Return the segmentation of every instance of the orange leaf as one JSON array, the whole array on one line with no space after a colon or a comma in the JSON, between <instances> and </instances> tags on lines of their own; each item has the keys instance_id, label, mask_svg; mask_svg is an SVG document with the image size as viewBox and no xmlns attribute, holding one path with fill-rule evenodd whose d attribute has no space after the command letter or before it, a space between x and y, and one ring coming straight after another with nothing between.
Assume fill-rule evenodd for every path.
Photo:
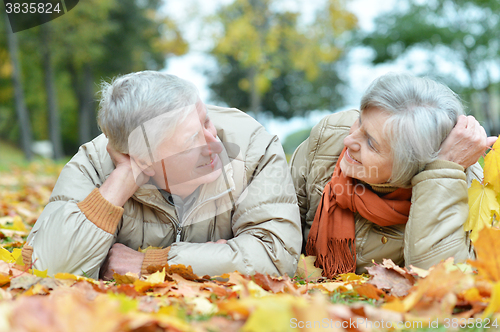
<instances>
[{"instance_id":1,"label":"orange leaf","mask_svg":"<svg viewBox=\"0 0 500 332\"><path fill-rule=\"evenodd\" d=\"M354 289L358 295L368 298L378 300L380 300L380 295L384 295L385 293L384 292L373 285L365 283L364 284L358 285L354 287Z\"/></svg>"},{"instance_id":2,"label":"orange leaf","mask_svg":"<svg viewBox=\"0 0 500 332\"><path fill-rule=\"evenodd\" d=\"M500 281L500 247L498 244L500 240L500 230L492 228L484 228L479 234L479 238L474 244L477 256L476 261L469 261L469 263L478 269L478 274L491 281L496 282Z\"/></svg>"}]
</instances>

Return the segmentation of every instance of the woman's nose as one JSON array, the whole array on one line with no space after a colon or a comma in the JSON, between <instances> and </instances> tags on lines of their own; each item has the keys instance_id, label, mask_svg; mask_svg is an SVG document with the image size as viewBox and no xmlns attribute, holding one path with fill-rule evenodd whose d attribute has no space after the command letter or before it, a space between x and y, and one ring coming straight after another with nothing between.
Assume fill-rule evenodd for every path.
<instances>
[{"instance_id":1,"label":"woman's nose","mask_svg":"<svg viewBox=\"0 0 500 332\"><path fill-rule=\"evenodd\" d=\"M344 139L344 146L350 149L350 150L357 151L360 149L359 139L358 135L356 135L358 131L356 130L357 131L352 132L347 136Z\"/></svg>"}]
</instances>

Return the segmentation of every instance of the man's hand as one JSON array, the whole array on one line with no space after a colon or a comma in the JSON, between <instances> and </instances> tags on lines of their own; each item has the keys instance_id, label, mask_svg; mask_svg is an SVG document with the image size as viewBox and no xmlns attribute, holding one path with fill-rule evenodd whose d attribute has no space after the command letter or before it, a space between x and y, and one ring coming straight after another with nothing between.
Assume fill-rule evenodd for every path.
<instances>
[{"instance_id":1,"label":"man's hand","mask_svg":"<svg viewBox=\"0 0 500 332\"><path fill-rule=\"evenodd\" d=\"M115 166L115 168L110 175L99 189L102 196L111 203L117 206L123 206L128 199L132 196L139 187L148 181L150 176L155 175L151 168L142 171L128 155L117 152L108 142L107 150Z\"/></svg>"},{"instance_id":2,"label":"man's hand","mask_svg":"<svg viewBox=\"0 0 500 332\"><path fill-rule=\"evenodd\" d=\"M461 115L458 120L457 123L441 146L441 150L437 158L439 159L451 161L457 163L463 167L466 168L472 165L478 161L479 157L485 153L487 148L495 143L497 137L487 137L485 130L473 116L467 116Z\"/></svg>"},{"instance_id":3,"label":"man's hand","mask_svg":"<svg viewBox=\"0 0 500 332\"><path fill-rule=\"evenodd\" d=\"M115 243L111 248L108 253L108 255L100 271L100 278L106 280L110 280L113 278L113 274L116 273L122 275L126 274L128 272L136 273L139 277L141 274L141 269L145 254L132 249L124 245L119 243Z\"/></svg>"}]
</instances>

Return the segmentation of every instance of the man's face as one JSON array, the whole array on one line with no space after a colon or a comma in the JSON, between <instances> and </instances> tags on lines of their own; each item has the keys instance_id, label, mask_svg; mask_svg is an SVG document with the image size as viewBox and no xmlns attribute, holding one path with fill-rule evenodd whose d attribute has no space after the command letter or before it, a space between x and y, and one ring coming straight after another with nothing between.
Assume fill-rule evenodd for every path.
<instances>
[{"instance_id":1,"label":"man's face","mask_svg":"<svg viewBox=\"0 0 500 332\"><path fill-rule=\"evenodd\" d=\"M187 196L196 190L200 185L212 182L220 176L222 167L222 163L218 154L222 151L222 144L218 141L216 130L207 113L205 105L199 100L189 112L187 118L178 124L173 135L160 144L155 159L157 162L152 165L154 172L153 179L158 187L169 191L171 193L183 197Z\"/></svg>"}]
</instances>

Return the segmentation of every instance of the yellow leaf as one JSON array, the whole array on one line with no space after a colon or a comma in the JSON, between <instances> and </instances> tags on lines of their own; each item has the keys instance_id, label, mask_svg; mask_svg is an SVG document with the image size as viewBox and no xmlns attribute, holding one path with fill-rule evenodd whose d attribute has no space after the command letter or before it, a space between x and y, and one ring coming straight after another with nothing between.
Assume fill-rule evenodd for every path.
<instances>
[{"instance_id":1,"label":"yellow leaf","mask_svg":"<svg viewBox=\"0 0 500 332\"><path fill-rule=\"evenodd\" d=\"M13 221L13 225L12 229L15 230L25 232L27 232L27 229L20 216L15 216L14 220Z\"/></svg>"},{"instance_id":2,"label":"yellow leaf","mask_svg":"<svg viewBox=\"0 0 500 332\"><path fill-rule=\"evenodd\" d=\"M38 270L34 269L33 270L29 270L29 272L34 274L34 275L38 277L45 278L47 277L47 271L48 271L47 269L43 271Z\"/></svg>"},{"instance_id":3,"label":"yellow leaf","mask_svg":"<svg viewBox=\"0 0 500 332\"><path fill-rule=\"evenodd\" d=\"M358 281L362 282L366 282L368 279L368 278L361 275L358 275L354 273L347 273L343 274L340 274L337 278L337 280L340 280L346 282Z\"/></svg>"},{"instance_id":4,"label":"yellow leaf","mask_svg":"<svg viewBox=\"0 0 500 332\"><path fill-rule=\"evenodd\" d=\"M490 185L483 185L474 179L471 186L468 190L469 202L469 215L464 227L464 231L471 231L471 238L474 243L477 240L479 232L485 227L491 226L492 213L494 212L498 215L500 215L500 206L496 198L495 192Z\"/></svg>"},{"instance_id":5,"label":"yellow leaf","mask_svg":"<svg viewBox=\"0 0 500 332\"><path fill-rule=\"evenodd\" d=\"M295 275L307 281L312 280L319 279L322 275L322 269L314 266L314 263L316 259L316 256L304 256L304 254L301 254L297 267Z\"/></svg>"},{"instance_id":6,"label":"yellow leaf","mask_svg":"<svg viewBox=\"0 0 500 332\"><path fill-rule=\"evenodd\" d=\"M7 250L3 248L0 248L0 260L2 260L8 263L16 262L14 261L17 260L13 257L12 253Z\"/></svg>"},{"instance_id":7,"label":"yellow leaf","mask_svg":"<svg viewBox=\"0 0 500 332\"><path fill-rule=\"evenodd\" d=\"M121 313L127 313L138 308L138 301L124 294L120 294L110 293L108 294L109 298L118 300L120 304L120 308L119 309Z\"/></svg>"},{"instance_id":8,"label":"yellow leaf","mask_svg":"<svg viewBox=\"0 0 500 332\"><path fill-rule=\"evenodd\" d=\"M158 271L148 276L145 281L150 283L152 284L163 283L165 280L165 276L166 274L165 269L164 267L162 271Z\"/></svg>"},{"instance_id":9,"label":"yellow leaf","mask_svg":"<svg viewBox=\"0 0 500 332\"><path fill-rule=\"evenodd\" d=\"M140 280L137 280L133 283L134 287L134 289L138 292L143 292L151 288L154 285L149 282L144 281L139 279Z\"/></svg>"},{"instance_id":10,"label":"yellow leaf","mask_svg":"<svg viewBox=\"0 0 500 332\"><path fill-rule=\"evenodd\" d=\"M483 318L489 317L491 315L495 312L500 312L500 282L497 282L494 286L489 305L488 305L483 314Z\"/></svg>"},{"instance_id":11,"label":"yellow leaf","mask_svg":"<svg viewBox=\"0 0 500 332\"><path fill-rule=\"evenodd\" d=\"M242 328L241 331L248 332L259 332L264 330L269 331L286 331L291 330L290 323L293 318L292 304L300 299L290 296L271 296L262 298L252 303L258 307L251 314Z\"/></svg>"},{"instance_id":12,"label":"yellow leaf","mask_svg":"<svg viewBox=\"0 0 500 332\"><path fill-rule=\"evenodd\" d=\"M58 273L53 277L57 279L70 280L79 280L78 277L78 276L68 273Z\"/></svg>"},{"instance_id":13,"label":"yellow leaf","mask_svg":"<svg viewBox=\"0 0 500 332\"><path fill-rule=\"evenodd\" d=\"M16 248L14 248L12 252L12 257L14 258L14 262L19 265L23 266L24 264L22 256L22 249Z\"/></svg>"},{"instance_id":14,"label":"yellow leaf","mask_svg":"<svg viewBox=\"0 0 500 332\"><path fill-rule=\"evenodd\" d=\"M488 153L484 159L484 183L488 183L492 185L496 193L500 193L500 139L498 139L492 147L492 150Z\"/></svg>"}]
</instances>

